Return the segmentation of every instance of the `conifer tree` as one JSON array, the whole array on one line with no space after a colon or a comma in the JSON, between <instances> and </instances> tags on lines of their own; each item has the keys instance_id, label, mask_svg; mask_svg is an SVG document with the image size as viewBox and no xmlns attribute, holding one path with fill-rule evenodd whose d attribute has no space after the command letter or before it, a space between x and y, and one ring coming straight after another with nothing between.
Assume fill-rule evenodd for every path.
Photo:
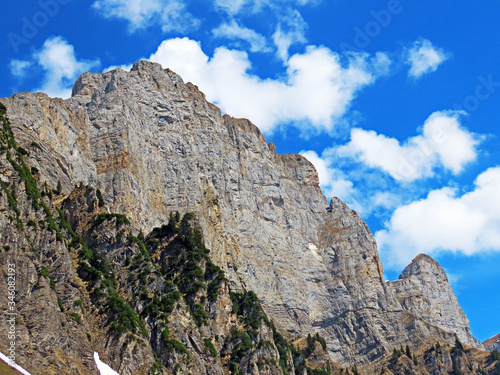
<instances>
[{"instance_id":1,"label":"conifer tree","mask_svg":"<svg viewBox=\"0 0 500 375\"><path fill-rule=\"evenodd\" d=\"M409 345L406 345L406 349L405 353L407 357L411 359L412 357L412 356Z\"/></svg>"}]
</instances>

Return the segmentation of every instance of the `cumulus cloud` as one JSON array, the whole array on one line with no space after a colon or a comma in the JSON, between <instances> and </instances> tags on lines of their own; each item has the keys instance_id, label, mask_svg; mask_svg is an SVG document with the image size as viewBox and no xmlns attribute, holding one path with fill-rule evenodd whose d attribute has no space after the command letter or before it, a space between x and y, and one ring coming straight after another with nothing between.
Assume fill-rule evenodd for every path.
<instances>
[{"instance_id":1,"label":"cumulus cloud","mask_svg":"<svg viewBox=\"0 0 500 375\"><path fill-rule=\"evenodd\" d=\"M288 61L284 78L278 79L262 79L249 73L251 63L246 53L221 47L216 49L211 59L203 52L199 43L187 38L175 38L163 41L150 59L177 72L186 80L197 84L210 101L217 103L223 111L237 117L246 117L253 121L262 131L270 133L281 124L292 122L307 122L309 130L332 131L338 120L345 115L356 95L362 88L372 83L387 70L388 58L382 54L371 57L366 54L353 54L344 60L337 54L325 47L308 46L304 53L291 56Z\"/></svg>"},{"instance_id":2,"label":"cumulus cloud","mask_svg":"<svg viewBox=\"0 0 500 375\"><path fill-rule=\"evenodd\" d=\"M390 175L396 180L404 182L410 182L420 178L432 176L436 167L440 166L458 175L467 164L475 160L477 156L477 146L479 142L479 137L463 128L460 123L460 117L464 113L457 111L440 111L432 114L425 122L419 135L408 139L402 144L397 140L375 132L356 128L351 130L351 140L347 145L339 147L338 152L342 155L355 158L370 167L379 169Z\"/></svg>"},{"instance_id":3,"label":"cumulus cloud","mask_svg":"<svg viewBox=\"0 0 500 375\"><path fill-rule=\"evenodd\" d=\"M288 52L291 45L299 43L303 44L307 42L305 35L308 26L300 14L297 10L289 10L287 14L281 17L279 24L273 36L273 40L277 48L278 56L285 62L288 58Z\"/></svg>"},{"instance_id":4,"label":"cumulus cloud","mask_svg":"<svg viewBox=\"0 0 500 375\"><path fill-rule=\"evenodd\" d=\"M254 30L244 27L238 24L235 20L231 20L231 22L222 24L217 28L211 31L215 37L224 38L231 40L242 40L247 42L250 46L250 52L269 52L270 49L264 36L258 33Z\"/></svg>"},{"instance_id":5,"label":"cumulus cloud","mask_svg":"<svg viewBox=\"0 0 500 375\"><path fill-rule=\"evenodd\" d=\"M71 96L71 90L76 79L81 73L99 65L99 60L79 60L76 56L74 47L61 37L58 36L49 38L45 41L41 49L37 51L31 56L31 60L11 60L9 66L13 75L17 77L22 78L26 75L29 69L44 70L43 81L41 86L33 89L32 91L42 91L53 97L67 98Z\"/></svg>"},{"instance_id":6,"label":"cumulus cloud","mask_svg":"<svg viewBox=\"0 0 500 375\"><path fill-rule=\"evenodd\" d=\"M44 43L42 49L34 54L34 59L39 66L45 71L45 75L42 86L34 91L42 91L51 96L66 98L71 97L71 89L75 80L81 73L99 65L99 61L95 60L91 61L87 60L78 60L75 54L74 47L61 37L60 36L47 39Z\"/></svg>"},{"instance_id":7,"label":"cumulus cloud","mask_svg":"<svg viewBox=\"0 0 500 375\"><path fill-rule=\"evenodd\" d=\"M409 76L417 79L425 74L436 71L439 66L451 56L442 49L434 47L430 41L423 39L424 40L419 40L413 43L412 47L406 51L406 61L409 66L410 64Z\"/></svg>"},{"instance_id":8,"label":"cumulus cloud","mask_svg":"<svg viewBox=\"0 0 500 375\"><path fill-rule=\"evenodd\" d=\"M176 31L183 32L195 29L199 27L200 21L195 18L187 9L185 2L181 0L97 0L93 2L93 6L100 15L107 18L117 18L127 21L131 32L156 24L160 24L164 32Z\"/></svg>"},{"instance_id":9,"label":"cumulus cloud","mask_svg":"<svg viewBox=\"0 0 500 375\"><path fill-rule=\"evenodd\" d=\"M500 251L500 189L500 167L494 167L487 170L476 178L474 190L459 196L456 190L448 187L437 190L431 191L426 198L397 208L393 214L385 229L377 232L376 236L384 262L388 267L401 267L409 263L413 257L422 252L435 255L445 251L458 252L468 255L472 255L489 251Z\"/></svg>"}]
</instances>

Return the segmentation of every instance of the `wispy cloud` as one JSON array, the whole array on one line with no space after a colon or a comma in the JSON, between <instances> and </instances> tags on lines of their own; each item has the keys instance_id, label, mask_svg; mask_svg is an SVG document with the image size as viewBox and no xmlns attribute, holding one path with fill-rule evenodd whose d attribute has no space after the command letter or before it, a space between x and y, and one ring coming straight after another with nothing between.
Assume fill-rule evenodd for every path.
<instances>
[{"instance_id":1,"label":"wispy cloud","mask_svg":"<svg viewBox=\"0 0 500 375\"><path fill-rule=\"evenodd\" d=\"M232 15L236 14L242 10L245 5L250 1L247 0L214 0L214 5L218 8L225 10L227 12Z\"/></svg>"},{"instance_id":2,"label":"wispy cloud","mask_svg":"<svg viewBox=\"0 0 500 375\"><path fill-rule=\"evenodd\" d=\"M440 166L456 174L460 173L467 164L475 160L478 152L476 148L479 142L479 137L463 128L460 123L460 116L464 113L457 111L443 111L433 113L425 122L419 135L408 139L402 144L396 139L375 132L356 128L351 131L351 141L346 145L339 147L338 151L341 155L357 159L369 167L380 169L398 181L409 182L422 178L432 176L436 167Z\"/></svg>"},{"instance_id":3,"label":"wispy cloud","mask_svg":"<svg viewBox=\"0 0 500 375\"><path fill-rule=\"evenodd\" d=\"M262 35L258 33L254 30L241 26L236 20L232 20L229 22L223 23L217 28L212 30L213 35L218 38L223 38L231 40L238 40L245 41L249 44L251 52L268 52L271 50L267 43L266 38Z\"/></svg>"},{"instance_id":4,"label":"wispy cloud","mask_svg":"<svg viewBox=\"0 0 500 375\"><path fill-rule=\"evenodd\" d=\"M233 15L244 12L249 13L257 13L267 8L276 9L280 9L313 4L317 4L323 0L251 0L213 0L214 4L216 7L224 10L230 14Z\"/></svg>"},{"instance_id":5,"label":"wispy cloud","mask_svg":"<svg viewBox=\"0 0 500 375\"><path fill-rule=\"evenodd\" d=\"M164 32L169 32L174 31L185 32L194 30L199 27L200 21L193 16L188 10L185 2L181 0L97 0L93 2L93 8L101 15L106 18L117 18L127 21L131 32L155 25L160 25Z\"/></svg>"},{"instance_id":6,"label":"wispy cloud","mask_svg":"<svg viewBox=\"0 0 500 375\"><path fill-rule=\"evenodd\" d=\"M285 15L280 17L280 20L276 30L272 37L277 49L278 56L284 61L288 60L289 49L292 45L298 43L303 44L307 42L305 35L305 31L307 30L308 26L300 14L297 10L289 10Z\"/></svg>"},{"instance_id":7,"label":"wispy cloud","mask_svg":"<svg viewBox=\"0 0 500 375\"><path fill-rule=\"evenodd\" d=\"M197 84L210 101L216 102L224 111L238 117L245 117L251 120L264 132L271 133L276 127L291 123L305 131L333 131L340 118L345 115L359 90L371 84L384 72L390 62L386 55L380 54L371 57L366 54L353 54L344 60L336 53L325 47L308 46L304 53L292 55L287 62L285 75L280 79L262 79L249 73L251 62L245 52L220 47L215 50L213 55L210 59L202 50L198 42L185 38L164 40L150 59L176 71L186 80Z\"/></svg>"},{"instance_id":8,"label":"wispy cloud","mask_svg":"<svg viewBox=\"0 0 500 375\"><path fill-rule=\"evenodd\" d=\"M408 75L416 79L417 79L426 74L436 71L439 66L450 57L450 54L439 48L434 47L430 41L425 39L422 39L414 42L411 48L405 51L406 63L411 66Z\"/></svg>"},{"instance_id":9,"label":"wispy cloud","mask_svg":"<svg viewBox=\"0 0 500 375\"><path fill-rule=\"evenodd\" d=\"M425 198L397 208L393 214L385 229L377 232L376 237L385 265L389 267L400 267L406 264L419 253L439 254L443 252L458 252L469 255L494 251L500 251L500 198L500 167L491 168L479 175L475 182L475 190L459 196L455 189L447 187L432 191Z\"/></svg>"},{"instance_id":10,"label":"wispy cloud","mask_svg":"<svg viewBox=\"0 0 500 375\"><path fill-rule=\"evenodd\" d=\"M10 61L9 66L12 75L21 78L25 76L27 71L33 64L31 61L13 59L13 60Z\"/></svg>"}]
</instances>

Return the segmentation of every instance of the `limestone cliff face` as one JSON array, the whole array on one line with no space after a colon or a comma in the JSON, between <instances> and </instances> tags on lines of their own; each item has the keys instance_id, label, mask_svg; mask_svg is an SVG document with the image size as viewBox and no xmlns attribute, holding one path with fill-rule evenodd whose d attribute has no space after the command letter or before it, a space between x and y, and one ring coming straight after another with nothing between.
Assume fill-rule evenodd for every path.
<instances>
[{"instance_id":1,"label":"limestone cliff face","mask_svg":"<svg viewBox=\"0 0 500 375\"><path fill-rule=\"evenodd\" d=\"M366 362L380 357L394 346L410 342L416 344L437 339L453 342L453 336L445 331L469 333L466 320L448 321L429 318L426 312L399 299L399 290L383 282L383 271L373 236L361 218L338 199L332 199L329 213L314 167L300 155L276 155L274 145L267 143L257 127L248 121L224 115L191 83L185 84L179 76L157 64L143 61L135 64L130 73L119 69L103 74L84 73L75 84L72 98L67 100L51 99L44 94L22 93L0 101L8 107L8 113L17 141L31 152L32 165L39 170L41 180L54 188L60 180L63 192L69 193L75 184L90 185L102 191L107 210L124 214L130 219L133 230L146 232L165 223L171 211L194 212L213 260L222 267L235 290L253 290L278 328L292 338L318 332L325 337L331 359L340 362ZM439 298L452 291L445 288Z\"/></svg>"},{"instance_id":2,"label":"limestone cliff face","mask_svg":"<svg viewBox=\"0 0 500 375\"><path fill-rule=\"evenodd\" d=\"M398 280L390 283L390 287L392 287L403 308L431 324L441 328L451 333L455 333L462 342L478 348L482 348L482 344L475 339L470 331L468 319L459 305L456 297L452 290L445 272L443 268L429 256L424 254L419 254L405 269L400 276Z\"/></svg>"},{"instance_id":3,"label":"limestone cliff face","mask_svg":"<svg viewBox=\"0 0 500 375\"><path fill-rule=\"evenodd\" d=\"M16 362L33 374L48 375L94 375L98 373L92 354L96 350L101 357L122 375L153 375L184 374L210 375L237 374L280 375L303 375L310 371L302 354L292 350L267 317L253 292L232 293L223 272L211 261L192 214L170 216L168 224L154 230L146 236L141 233L135 237L129 220L123 214L107 213L98 191L89 186L75 187L68 197L38 183L36 169L30 166L29 152L17 145L0 106L0 214L0 305L4 307L4 318L0 320L0 352L5 353L13 347ZM11 316L15 324L7 321Z\"/></svg>"}]
</instances>

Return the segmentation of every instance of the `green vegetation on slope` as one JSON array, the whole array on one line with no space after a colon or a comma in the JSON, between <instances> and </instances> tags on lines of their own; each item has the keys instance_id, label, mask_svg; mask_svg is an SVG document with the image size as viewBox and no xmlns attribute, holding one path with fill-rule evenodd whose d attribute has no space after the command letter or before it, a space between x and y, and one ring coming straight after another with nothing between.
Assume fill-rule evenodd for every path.
<instances>
[{"instance_id":1,"label":"green vegetation on slope","mask_svg":"<svg viewBox=\"0 0 500 375\"><path fill-rule=\"evenodd\" d=\"M13 214L13 221L20 232L48 230L55 234L52 240L62 242L77 260L77 274L84 281L91 304L85 307L81 299L65 304L57 297L58 311L71 317L77 325L90 325L89 314L103 315L107 334L143 342L147 340L157 356L150 373L158 373L167 362L164 355L181 355L175 359L189 363L191 357L187 345L169 331L169 317L176 311L187 311L193 322L203 334L201 350L207 356L221 360L223 356L228 359L226 366L234 374L247 373L250 369L249 358L260 351L263 355L271 348L277 348L279 355L279 361L269 358L258 364L280 368L284 374L306 369L311 374L324 374L306 367L303 354L293 348L276 329L263 310L254 292L229 293L233 312L236 316L236 326L227 337L219 337L212 332L213 317L210 313L210 307L216 304L221 293L221 286L228 282L221 268L212 262L193 214L175 212L170 215L168 223L145 236L142 232L136 233L125 216L118 213L98 213L77 231L69 223L69 213L63 208L54 208L51 202L52 192L61 192L62 186L59 180L55 191L45 186L40 190L37 180L38 169L28 167L24 159L29 157L28 151L18 146L8 120L5 107L0 105L0 117L2 124L0 135L1 152L16 172L17 180L13 178L10 183L0 182ZM16 193L22 184L34 210L39 211L46 217L43 223L28 218L21 210ZM101 191L80 185L74 191L85 191L103 208L104 200ZM51 265L41 264L39 268L40 277L48 279L52 289L56 291L56 283L51 274ZM270 333L270 342L261 338L263 329ZM99 246L93 239L103 238ZM156 333L161 337L159 341L154 339ZM42 149L37 143L35 148Z\"/></svg>"}]
</instances>

